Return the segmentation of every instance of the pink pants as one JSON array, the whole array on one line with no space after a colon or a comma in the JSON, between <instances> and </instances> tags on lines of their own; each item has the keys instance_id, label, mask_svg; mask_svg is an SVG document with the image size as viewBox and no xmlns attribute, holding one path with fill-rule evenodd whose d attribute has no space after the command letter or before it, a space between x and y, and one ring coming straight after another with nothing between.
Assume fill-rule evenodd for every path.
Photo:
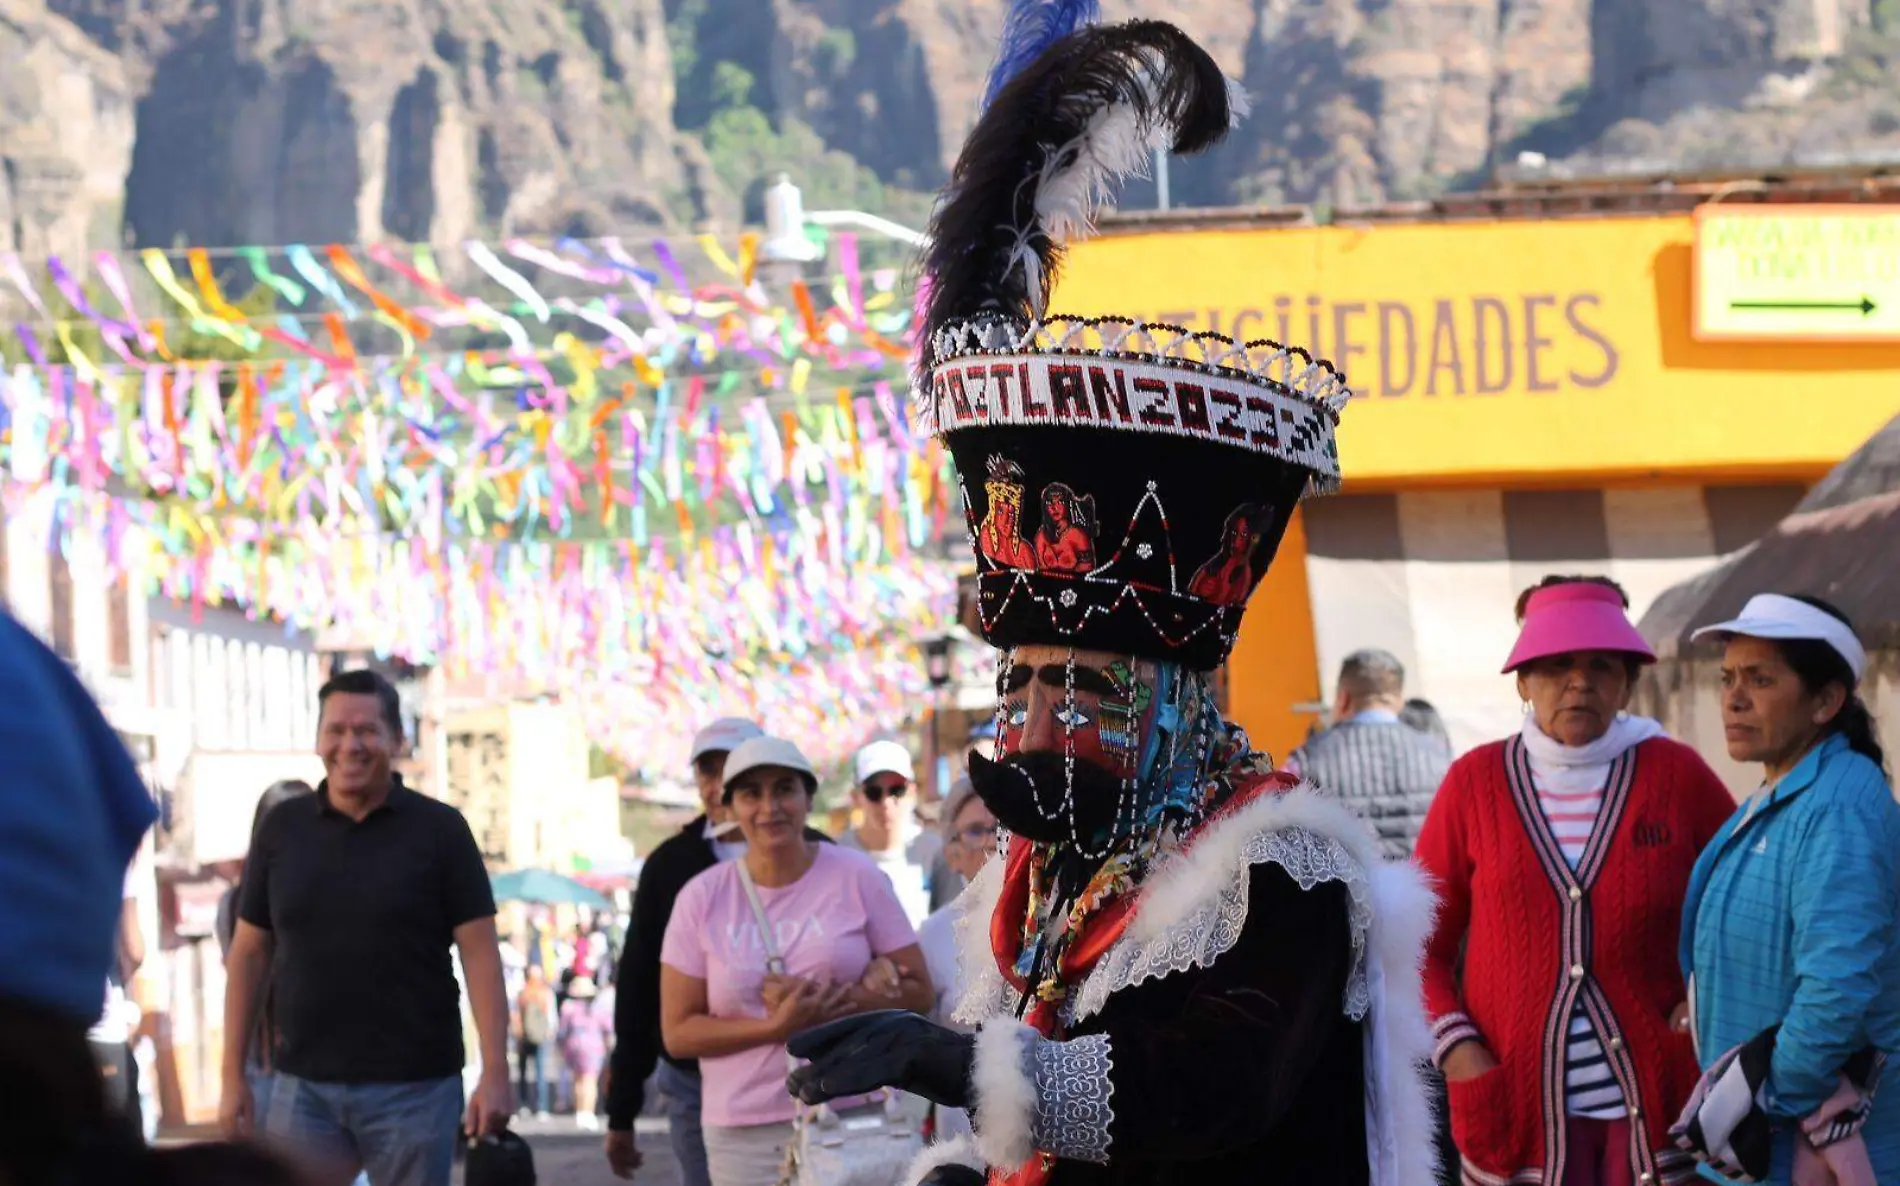
<instances>
[{"instance_id":1,"label":"pink pants","mask_svg":"<svg viewBox=\"0 0 1900 1186\"><path fill-rule=\"evenodd\" d=\"M1572 1116L1566 1119L1567 1149L1562 1186L1633 1186L1630 1152L1630 1125L1628 1119L1600 1120Z\"/></svg>"}]
</instances>

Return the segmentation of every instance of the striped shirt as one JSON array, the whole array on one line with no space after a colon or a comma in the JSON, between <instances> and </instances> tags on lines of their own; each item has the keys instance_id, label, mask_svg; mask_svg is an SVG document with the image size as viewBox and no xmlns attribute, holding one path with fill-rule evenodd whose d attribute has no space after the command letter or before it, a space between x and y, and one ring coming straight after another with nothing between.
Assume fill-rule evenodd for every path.
<instances>
[{"instance_id":1,"label":"striped shirt","mask_svg":"<svg viewBox=\"0 0 1900 1186\"><path fill-rule=\"evenodd\" d=\"M1374 825L1387 859L1409 859L1425 816L1450 763L1450 755L1438 740L1401 722L1394 713L1374 710L1357 714L1312 737L1290 757L1286 768L1329 792Z\"/></svg>"},{"instance_id":2,"label":"striped shirt","mask_svg":"<svg viewBox=\"0 0 1900 1186\"><path fill-rule=\"evenodd\" d=\"M1617 1119L1627 1115L1626 1105L1596 1032L1579 999L1570 1019L1566 1050L1566 1110L1570 1115L1593 1119ZM1604 787L1600 782L1593 790L1562 792L1552 789L1533 769L1533 781L1542 811L1571 868L1576 870L1590 839L1602 802Z\"/></svg>"}]
</instances>

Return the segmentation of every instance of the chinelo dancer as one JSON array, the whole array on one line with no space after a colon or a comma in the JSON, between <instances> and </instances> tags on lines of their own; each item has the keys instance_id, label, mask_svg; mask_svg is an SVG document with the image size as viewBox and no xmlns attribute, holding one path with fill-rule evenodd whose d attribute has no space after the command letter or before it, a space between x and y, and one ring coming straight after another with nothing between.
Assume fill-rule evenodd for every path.
<instances>
[{"instance_id":1,"label":"chinelo dancer","mask_svg":"<svg viewBox=\"0 0 1900 1186\"><path fill-rule=\"evenodd\" d=\"M808 1104L892 1085L974 1113L974 1138L927 1152L911 1179L940 1186L1294 1182L1306 1186L1421 1186L1434 1180L1433 1126L1417 1070L1430 1051L1418 971L1432 897L1411 865L1382 863L1376 838L1342 804L1280 772L1220 715L1209 687L1300 498L1337 485L1334 427L1348 394L1342 375L1299 350L1111 318L1059 317L1045 310L1062 244L1086 226L1105 188L1159 150L1196 151L1220 139L1244 105L1206 53L1172 25L1147 20L1100 28L1080 23L1088 3L1019 4L992 93L933 220L917 394L957 467L978 566L980 628L1000 653L997 757L972 756L969 777L1006 832L1005 844L960 899L963 1034L914 1015L885 1012L840 1020L794 1037L791 1090Z\"/></svg>"}]
</instances>

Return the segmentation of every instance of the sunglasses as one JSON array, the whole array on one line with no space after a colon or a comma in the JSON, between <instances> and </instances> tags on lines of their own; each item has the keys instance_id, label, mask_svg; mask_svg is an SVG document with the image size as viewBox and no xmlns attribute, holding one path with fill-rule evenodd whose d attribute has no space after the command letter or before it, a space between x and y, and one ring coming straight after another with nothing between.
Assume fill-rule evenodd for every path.
<instances>
[{"instance_id":1,"label":"sunglasses","mask_svg":"<svg viewBox=\"0 0 1900 1186\"><path fill-rule=\"evenodd\" d=\"M981 847L995 840L998 833L998 826L993 824L977 824L962 829L955 834L957 840L974 847Z\"/></svg>"},{"instance_id":2,"label":"sunglasses","mask_svg":"<svg viewBox=\"0 0 1900 1186\"><path fill-rule=\"evenodd\" d=\"M900 783L887 787L879 784L867 783L861 788L863 794L867 801L874 804L882 802L887 796L893 799L901 799L907 792L909 788L908 783Z\"/></svg>"}]
</instances>

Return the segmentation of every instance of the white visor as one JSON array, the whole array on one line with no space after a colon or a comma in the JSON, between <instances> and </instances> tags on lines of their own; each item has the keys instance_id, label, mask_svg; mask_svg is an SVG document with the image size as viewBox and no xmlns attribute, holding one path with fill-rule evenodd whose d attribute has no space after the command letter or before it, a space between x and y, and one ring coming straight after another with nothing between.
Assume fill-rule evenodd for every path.
<instances>
[{"instance_id":1,"label":"white visor","mask_svg":"<svg viewBox=\"0 0 1900 1186\"><path fill-rule=\"evenodd\" d=\"M1691 636L1692 641L1711 635L1735 635L1774 640L1799 639L1825 642L1845 660L1857 683L1864 677L1866 664L1865 649L1851 627L1833 616L1793 597L1770 593L1753 596L1737 618L1696 629Z\"/></svg>"}]
</instances>

